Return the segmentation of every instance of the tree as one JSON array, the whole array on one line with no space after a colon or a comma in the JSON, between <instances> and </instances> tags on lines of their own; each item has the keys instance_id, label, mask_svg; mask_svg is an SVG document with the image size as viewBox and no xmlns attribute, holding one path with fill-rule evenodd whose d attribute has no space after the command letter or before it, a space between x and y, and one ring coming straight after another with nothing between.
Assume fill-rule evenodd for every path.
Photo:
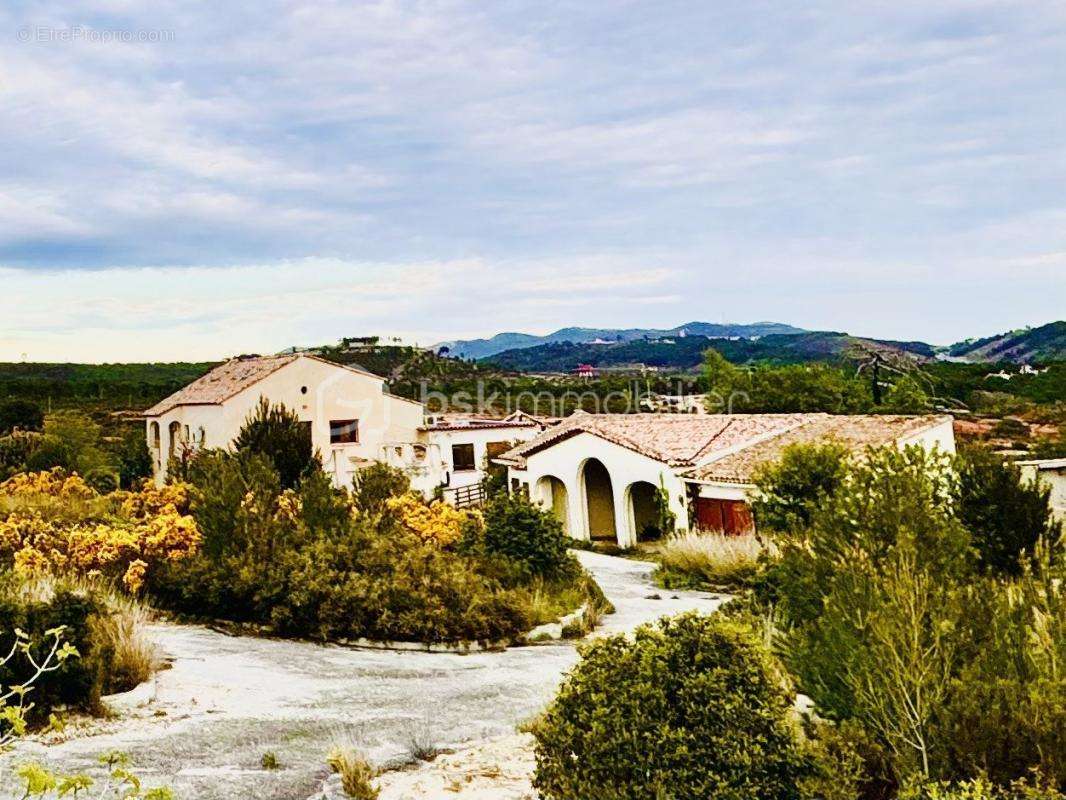
<instances>
[{"instance_id":1,"label":"tree","mask_svg":"<svg viewBox=\"0 0 1066 800\"><path fill-rule=\"evenodd\" d=\"M501 494L491 500L485 510L485 527L482 544L487 553L505 556L525 565L533 575L550 577L558 575L574 563L568 552L570 540L563 530L562 525L554 515L535 506L525 496Z\"/></svg>"},{"instance_id":2,"label":"tree","mask_svg":"<svg viewBox=\"0 0 1066 800\"><path fill-rule=\"evenodd\" d=\"M758 527L783 532L792 532L806 528L810 523L812 514L817 505L837 490L846 475L849 449L836 441L813 445L795 444L785 447L778 462L765 464L756 469L753 481L756 487L755 499L751 504Z\"/></svg>"},{"instance_id":3,"label":"tree","mask_svg":"<svg viewBox=\"0 0 1066 800\"><path fill-rule=\"evenodd\" d=\"M153 477L153 461L143 431L138 429L130 432L124 438L118 456L119 463L118 468L119 481L121 488L126 489L134 488L143 479Z\"/></svg>"},{"instance_id":4,"label":"tree","mask_svg":"<svg viewBox=\"0 0 1066 800\"><path fill-rule=\"evenodd\" d=\"M10 400L0 404L0 436L6 435L15 430L26 431L41 431L45 419L43 413L39 406L31 402L23 400Z\"/></svg>"},{"instance_id":5,"label":"tree","mask_svg":"<svg viewBox=\"0 0 1066 800\"><path fill-rule=\"evenodd\" d=\"M973 573L969 534L952 513L954 478L949 457L912 447L901 452L891 447L869 451L864 459L853 464L837 490L814 509L810 525L782 547L782 561L776 568L779 605L790 625L781 642L785 660L803 691L815 701L820 714L836 720L856 719L870 731L886 752L893 778L939 775L945 767L945 745L934 723L964 658L958 635L966 607L959 595Z\"/></svg>"},{"instance_id":6,"label":"tree","mask_svg":"<svg viewBox=\"0 0 1066 800\"><path fill-rule=\"evenodd\" d=\"M905 414L925 413L932 408L932 402L924 387L916 378L910 375L905 375L898 378L884 395L881 410L894 413Z\"/></svg>"},{"instance_id":7,"label":"tree","mask_svg":"<svg viewBox=\"0 0 1066 800\"><path fill-rule=\"evenodd\" d=\"M237 451L264 455L272 461L279 475L283 488L291 488L297 485L303 475L309 470L320 463L313 449L309 426L301 422L297 414L289 410L282 404L272 406L266 398L261 398L254 412L250 414L234 442L234 446Z\"/></svg>"},{"instance_id":8,"label":"tree","mask_svg":"<svg viewBox=\"0 0 1066 800\"><path fill-rule=\"evenodd\" d=\"M389 499L403 495L410 490L410 479L401 469L378 462L357 471L353 479L353 499L356 509L371 514L378 514L383 511Z\"/></svg>"},{"instance_id":9,"label":"tree","mask_svg":"<svg viewBox=\"0 0 1066 800\"><path fill-rule=\"evenodd\" d=\"M706 384L708 399L708 411L715 413L721 413L730 410L729 405L735 392L743 388L743 372L727 360L723 355L713 348L708 348L704 353L703 374Z\"/></svg>"},{"instance_id":10,"label":"tree","mask_svg":"<svg viewBox=\"0 0 1066 800\"><path fill-rule=\"evenodd\" d=\"M1018 574L1021 570L1019 560L1023 553L1033 554L1036 542L1042 538L1054 539L1060 531L1060 526L1053 518L1050 503L1050 489L1037 484L1023 483L1018 468L985 448L973 448L960 454L955 461L959 478L957 494L957 515L969 531L979 555L980 564L984 569L999 573Z\"/></svg>"},{"instance_id":11,"label":"tree","mask_svg":"<svg viewBox=\"0 0 1066 800\"><path fill-rule=\"evenodd\" d=\"M750 630L734 621L691 613L639 627L631 639L622 634L597 640L589 646L534 729L536 762L534 785L547 800L652 800L670 798L677 800L798 800L807 767L790 721L791 694L764 647Z\"/></svg>"},{"instance_id":12,"label":"tree","mask_svg":"<svg viewBox=\"0 0 1066 800\"><path fill-rule=\"evenodd\" d=\"M27 460L27 470L38 471L59 467L85 475L108 466L108 458L100 446L101 428L91 417L79 411L63 410L47 415L44 421L42 440Z\"/></svg>"}]
</instances>

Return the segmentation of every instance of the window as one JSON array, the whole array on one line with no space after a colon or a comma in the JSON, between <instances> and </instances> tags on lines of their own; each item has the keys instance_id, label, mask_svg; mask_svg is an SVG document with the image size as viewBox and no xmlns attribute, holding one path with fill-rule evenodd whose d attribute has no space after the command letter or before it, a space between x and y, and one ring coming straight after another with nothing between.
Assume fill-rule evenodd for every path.
<instances>
[{"instance_id":1,"label":"window","mask_svg":"<svg viewBox=\"0 0 1066 800\"><path fill-rule=\"evenodd\" d=\"M467 444L454 444L452 447L452 457L453 469L456 471L472 471L476 469L474 450L474 446L471 442Z\"/></svg>"},{"instance_id":2,"label":"window","mask_svg":"<svg viewBox=\"0 0 1066 800\"><path fill-rule=\"evenodd\" d=\"M158 421L153 421L150 426L150 433L153 448L158 450L161 446L160 441L160 427Z\"/></svg>"},{"instance_id":3,"label":"window","mask_svg":"<svg viewBox=\"0 0 1066 800\"><path fill-rule=\"evenodd\" d=\"M358 443L358 420L330 420L330 443L335 444Z\"/></svg>"}]
</instances>

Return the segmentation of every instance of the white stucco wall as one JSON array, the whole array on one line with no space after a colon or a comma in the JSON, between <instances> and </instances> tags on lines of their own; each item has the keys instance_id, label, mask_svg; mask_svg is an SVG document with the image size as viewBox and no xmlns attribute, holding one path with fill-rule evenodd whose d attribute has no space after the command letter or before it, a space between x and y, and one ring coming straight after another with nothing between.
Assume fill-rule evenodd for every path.
<instances>
[{"instance_id":1,"label":"white stucco wall","mask_svg":"<svg viewBox=\"0 0 1066 800\"><path fill-rule=\"evenodd\" d=\"M352 456L379 461L383 443L391 441L416 441L419 427L423 422L422 404L385 394L383 379L309 358L298 358L220 405L180 406L146 421L149 448L155 462L157 480L164 480L170 444L170 424L179 423L182 440L196 446L225 448L229 446L262 397L274 404L281 403L298 414L301 421L312 422L312 443L321 455L325 469L333 474L336 485L349 485L355 469L350 460ZM359 419L359 443L330 444L330 420ZM160 448L153 448L152 422L160 425Z\"/></svg>"},{"instance_id":2,"label":"white stucco wall","mask_svg":"<svg viewBox=\"0 0 1066 800\"><path fill-rule=\"evenodd\" d=\"M552 497L545 492L541 479L547 476L555 476L566 488L568 513L567 526L572 537L585 540L589 538L587 503L581 477L585 462L593 457L603 463L611 477L615 521L618 544L623 547L636 545L636 534L628 488L636 482L645 481L657 487L663 485L668 494L670 509L677 515L677 529L689 527L684 484L669 467L653 459L590 434L583 432L527 457L525 470L509 469L509 477L528 488L530 498L547 508L552 508Z\"/></svg>"},{"instance_id":3,"label":"white stucco wall","mask_svg":"<svg viewBox=\"0 0 1066 800\"><path fill-rule=\"evenodd\" d=\"M487 449L489 444L499 442L504 443L528 441L541 431L539 427L518 425L513 427L497 427L482 429L477 428L445 430L431 430L422 432L422 440L437 447L443 467L445 486L451 488L472 485L480 482L485 477L484 469L487 463ZM475 470L456 471L454 467L452 446L456 444L473 444Z\"/></svg>"},{"instance_id":4,"label":"white stucco wall","mask_svg":"<svg viewBox=\"0 0 1066 800\"><path fill-rule=\"evenodd\" d=\"M953 420L949 418L943 422L920 432L912 436L903 438L897 443L901 448L911 445L920 445L929 450L938 449L941 453L955 454L956 446L953 427Z\"/></svg>"},{"instance_id":5,"label":"white stucco wall","mask_svg":"<svg viewBox=\"0 0 1066 800\"><path fill-rule=\"evenodd\" d=\"M1057 519L1066 521L1066 465L1042 468L1034 464L1022 464L1020 467L1023 481L1037 481L1051 490L1050 503L1053 512Z\"/></svg>"}]
</instances>

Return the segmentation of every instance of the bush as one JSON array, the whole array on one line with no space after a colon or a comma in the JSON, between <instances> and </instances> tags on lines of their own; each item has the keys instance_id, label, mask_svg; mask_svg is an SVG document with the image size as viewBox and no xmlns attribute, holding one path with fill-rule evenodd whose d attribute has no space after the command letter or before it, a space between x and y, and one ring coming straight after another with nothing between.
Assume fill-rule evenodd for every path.
<instances>
[{"instance_id":1,"label":"bush","mask_svg":"<svg viewBox=\"0 0 1066 800\"><path fill-rule=\"evenodd\" d=\"M537 765L533 784L549 800L617 800L667 797L697 800L800 798L799 782L808 771L789 718L791 699L769 657L747 628L720 618L688 614L638 628L632 640L620 635L598 640L584 650L582 660L566 678L555 700L534 727Z\"/></svg>"},{"instance_id":2,"label":"bush","mask_svg":"<svg viewBox=\"0 0 1066 800\"><path fill-rule=\"evenodd\" d=\"M273 465L262 456L246 453L203 452L189 464L188 475L193 484L191 511L204 535L199 556L169 565L149 577L151 591L164 605L189 614L270 625L279 634L327 639L369 638L379 640L435 642L494 641L513 637L529 628L528 600L521 585L529 576L529 567L483 552L480 546L452 549L460 532L480 541L479 526L459 522L476 516L441 505L428 505L413 495L403 495L393 512L359 513L347 492L333 488L322 471L309 472L294 490L283 490ZM446 543L434 534L447 529Z\"/></svg>"},{"instance_id":3,"label":"bush","mask_svg":"<svg viewBox=\"0 0 1066 800\"><path fill-rule=\"evenodd\" d=\"M93 490L100 494L109 494L119 489L119 475L110 468L98 468L91 471L85 475L85 481Z\"/></svg>"},{"instance_id":4,"label":"bush","mask_svg":"<svg viewBox=\"0 0 1066 800\"><path fill-rule=\"evenodd\" d=\"M43 473L19 474L0 485L0 567L11 567L26 577L46 573L86 576L98 573L122 583L132 594L140 590L146 573L160 564L185 558L199 548L200 534L192 517L183 514L183 490L175 487L163 493L148 485L141 493L101 496L81 478L58 469Z\"/></svg>"},{"instance_id":5,"label":"bush","mask_svg":"<svg viewBox=\"0 0 1066 800\"><path fill-rule=\"evenodd\" d=\"M32 432L17 432L6 436L0 436L0 481L6 480L16 473L24 471L30 457L40 444L42 439L41 434Z\"/></svg>"},{"instance_id":6,"label":"bush","mask_svg":"<svg viewBox=\"0 0 1066 800\"><path fill-rule=\"evenodd\" d=\"M266 398L261 398L256 410L250 415L232 445L237 451L257 454L267 457L273 464L284 488L292 488L319 462L314 452L309 427L301 422L297 414L289 410L283 405L272 406Z\"/></svg>"},{"instance_id":7,"label":"bush","mask_svg":"<svg viewBox=\"0 0 1066 800\"><path fill-rule=\"evenodd\" d=\"M4 436L16 430L26 432L39 431L43 428L44 418L43 412L39 406L31 402L23 400L11 400L0 403L0 436Z\"/></svg>"},{"instance_id":8,"label":"bush","mask_svg":"<svg viewBox=\"0 0 1066 800\"><path fill-rule=\"evenodd\" d=\"M1033 562L1026 564L1018 580L983 579L970 586L963 600L967 662L958 672L941 716L942 733L947 743L949 774L955 778L981 774L1002 785L1027 776L1034 767L1055 784L1066 787L1066 674L1061 667L1066 661L1066 568L1053 560L1049 546L1039 545Z\"/></svg>"},{"instance_id":9,"label":"bush","mask_svg":"<svg viewBox=\"0 0 1066 800\"><path fill-rule=\"evenodd\" d=\"M958 455L955 465L959 476L957 499L957 515L969 531L983 568L997 573L1018 574L1021 567L1019 560L1023 553L1032 554L1037 541L1043 538L1050 541L1057 537L1060 526L1053 518L1050 505L1050 488L1022 483L1019 469L988 450L975 448Z\"/></svg>"},{"instance_id":10,"label":"bush","mask_svg":"<svg viewBox=\"0 0 1066 800\"><path fill-rule=\"evenodd\" d=\"M118 454L118 473L120 487L124 489L135 489L143 480L153 477L153 462L143 430L135 430L125 436Z\"/></svg>"},{"instance_id":11,"label":"bush","mask_svg":"<svg viewBox=\"0 0 1066 800\"><path fill-rule=\"evenodd\" d=\"M355 507L368 514L378 514L383 511L386 503L389 499L405 494L410 488L410 482L407 476L402 470L380 463L376 463L358 471L353 480L353 500Z\"/></svg>"},{"instance_id":12,"label":"bush","mask_svg":"<svg viewBox=\"0 0 1066 800\"><path fill-rule=\"evenodd\" d=\"M26 715L30 722L40 724L56 706L72 706L88 710L97 710L100 696L107 692L115 654L99 634L98 624L109 614L102 601L83 588L76 588L67 583L40 582L26 583L9 575L0 576L0 652L9 653L15 640L15 630L21 630L44 647L51 643L47 631L63 626L62 640L77 650L78 657L64 660L56 670L45 673L38 678L28 699L33 705ZM0 685L8 686L24 684L37 670L26 660L12 660L0 668ZM47 652L34 651L37 662L43 661Z\"/></svg>"},{"instance_id":13,"label":"bush","mask_svg":"<svg viewBox=\"0 0 1066 800\"><path fill-rule=\"evenodd\" d=\"M820 503L835 492L842 482L847 472L849 450L841 444L831 442L818 445L792 444L783 449L780 460L758 467L753 480L756 488L752 509L755 520L760 529L784 532L801 530L810 524L812 514Z\"/></svg>"},{"instance_id":14,"label":"bush","mask_svg":"<svg viewBox=\"0 0 1066 800\"><path fill-rule=\"evenodd\" d=\"M481 543L486 553L505 557L522 564L534 576L550 576L573 570L573 560L568 553L570 539L565 533L560 522L554 515L535 506L524 496L497 495L485 508L485 527Z\"/></svg>"}]
</instances>

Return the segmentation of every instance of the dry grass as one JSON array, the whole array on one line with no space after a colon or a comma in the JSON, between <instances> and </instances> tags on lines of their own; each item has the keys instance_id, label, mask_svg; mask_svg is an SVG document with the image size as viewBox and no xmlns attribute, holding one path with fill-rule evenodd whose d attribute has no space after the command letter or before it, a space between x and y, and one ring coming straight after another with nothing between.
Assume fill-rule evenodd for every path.
<instances>
[{"instance_id":1,"label":"dry grass","mask_svg":"<svg viewBox=\"0 0 1066 800\"><path fill-rule=\"evenodd\" d=\"M372 783L377 773L368 761L351 741L339 739L335 743L326 759L331 769L340 776L342 789L347 796L356 800L377 800L381 790Z\"/></svg>"},{"instance_id":2,"label":"dry grass","mask_svg":"<svg viewBox=\"0 0 1066 800\"><path fill-rule=\"evenodd\" d=\"M156 647L146 634L145 627L151 620L151 610L138 600L116 590L102 580L93 581L84 578L56 577L44 575L28 580L21 580L10 589L21 602L49 603L59 591L69 591L83 597L91 597L100 602L106 613L92 618L89 623L93 626L92 637L95 646L112 651L114 655L113 667L106 676L106 683L100 688L104 695L128 690L147 680L164 665Z\"/></svg>"},{"instance_id":3,"label":"dry grass","mask_svg":"<svg viewBox=\"0 0 1066 800\"><path fill-rule=\"evenodd\" d=\"M658 549L662 577L678 585L690 581L693 585L701 583L719 586L734 586L741 585L755 574L760 556L764 553L776 554L776 549L771 543L752 534L730 535L714 532L687 531L667 538Z\"/></svg>"},{"instance_id":4,"label":"dry grass","mask_svg":"<svg viewBox=\"0 0 1066 800\"><path fill-rule=\"evenodd\" d=\"M111 613L107 618L98 621L98 630L102 643L114 650L114 666L107 691L118 692L131 689L143 682L162 667L162 661L157 648L144 631L150 621L151 611L140 602L126 595L113 591L104 592L106 605Z\"/></svg>"}]
</instances>

